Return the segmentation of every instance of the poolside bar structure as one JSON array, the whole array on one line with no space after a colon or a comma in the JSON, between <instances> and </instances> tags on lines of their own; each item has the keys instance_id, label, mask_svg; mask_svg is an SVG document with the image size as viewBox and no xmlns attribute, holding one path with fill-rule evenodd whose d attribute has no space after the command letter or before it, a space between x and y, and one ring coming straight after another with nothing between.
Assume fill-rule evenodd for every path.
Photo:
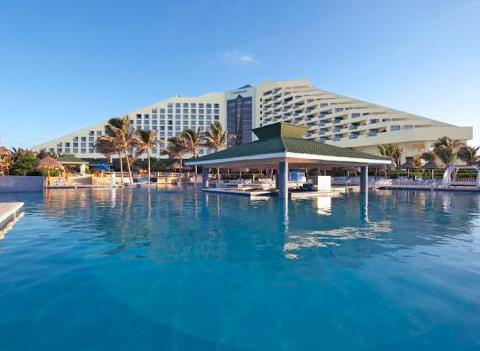
<instances>
[{"instance_id":1,"label":"poolside bar structure","mask_svg":"<svg viewBox=\"0 0 480 351\"><path fill-rule=\"evenodd\" d=\"M209 168L241 169L245 168L264 169L275 169L277 173L277 188L279 197L288 198L288 177L290 169L328 169L334 167L358 167L360 171L360 188L363 193L368 189L368 166L387 166L391 164L390 160L350 149L338 147L328 144L321 143L303 138L307 130L305 127L282 122L273 124L255 129L253 130L258 140L230 148L198 158L189 160L185 163L190 166L203 166L202 179L203 188L208 188L208 180Z\"/></svg>"}]
</instances>

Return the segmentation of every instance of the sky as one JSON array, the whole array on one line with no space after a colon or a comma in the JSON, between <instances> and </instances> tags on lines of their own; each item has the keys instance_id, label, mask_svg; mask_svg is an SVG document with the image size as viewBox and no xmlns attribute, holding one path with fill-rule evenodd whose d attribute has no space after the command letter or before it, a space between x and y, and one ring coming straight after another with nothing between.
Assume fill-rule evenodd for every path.
<instances>
[{"instance_id":1,"label":"sky","mask_svg":"<svg viewBox=\"0 0 480 351\"><path fill-rule=\"evenodd\" d=\"M480 0L390 0L282 1L220 0L160 1L44 0L40 1L0 0L0 144L12 147L29 147L178 94L190 96L233 89L249 83L256 84L266 80L307 79L316 87L458 125L475 127L473 144L480 145Z\"/></svg>"}]
</instances>

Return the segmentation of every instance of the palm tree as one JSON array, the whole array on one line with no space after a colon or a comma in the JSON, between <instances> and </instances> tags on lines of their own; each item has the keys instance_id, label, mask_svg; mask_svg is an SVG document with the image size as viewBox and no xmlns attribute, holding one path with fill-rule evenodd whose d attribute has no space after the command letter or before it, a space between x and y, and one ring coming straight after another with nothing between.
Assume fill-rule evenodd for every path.
<instances>
[{"instance_id":1,"label":"palm tree","mask_svg":"<svg viewBox=\"0 0 480 351\"><path fill-rule=\"evenodd\" d=\"M136 146L137 139L133 130L130 126L130 119L128 115L121 118L114 118L110 119L105 127L106 134L113 138L114 143L118 149L120 154L124 153L123 154L126 160L130 183L133 184L133 178L131 168L131 163L129 157L129 152L132 147Z\"/></svg>"},{"instance_id":2,"label":"palm tree","mask_svg":"<svg viewBox=\"0 0 480 351\"><path fill-rule=\"evenodd\" d=\"M436 158L436 156L434 152L430 151L426 151L422 153L421 157L424 161L429 162L435 162Z\"/></svg>"},{"instance_id":3,"label":"palm tree","mask_svg":"<svg viewBox=\"0 0 480 351\"><path fill-rule=\"evenodd\" d=\"M444 164L447 167L451 165L455 162L458 150L465 144L458 140L452 140L451 138L444 136L446 137L439 138L434 144L433 152Z\"/></svg>"},{"instance_id":4,"label":"palm tree","mask_svg":"<svg viewBox=\"0 0 480 351\"><path fill-rule=\"evenodd\" d=\"M180 136L176 136L176 137L169 138L165 150L161 153L168 156L170 160L179 160L179 161L182 168L183 162L183 156L185 155L186 151L184 140Z\"/></svg>"},{"instance_id":5,"label":"palm tree","mask_svg":"<svg viewBox=\"0 0 480 351\"><path fill-rule=\"evenodd\" d=\"M151 177L151 154L150 156L151 151L158 143L157 136L157 132L152 130L139 130L137 133L137 155L139 156L143 154L147 154L148 162L148 183L150 183Z\"/></svg>"},{"instance_id":6,"label":"palm tree","mask_svg":"<svg viewBox=\"0 0 480 351\"><path fill-rule=\"evenodd\" d=\"M194 159L198 157L199 151L203 144L202 139L199 132L195 132L194 130L190 129L186 130L184 130L181 134L181 138L183 139L185 147L186 152L191 154ZM197 167L195 164L195 185L197 182Z\"/></svg>"},{"instance_id":7,"label":"palm tree","mask_svg":"<svg viewBox=\"0 0 480 351\"><path fill-rule=\"evenodd\" d=\"M403 154L403 150L399 145L395 144L383 144L385 145L380 145L377 147L380 154L383 156L390 158L390 159L396 168L399 169L400 167L401 159Z\"/></svg>"},{"instance_id":8,"label":"palm tree","mask_svg":"<svg viewBox=\"0 0 480 351\"><path fill-rule=\"evenodd\" d=\"M219 121L215 121L210 127L210 129L206 131L205 136L205 141L204 145L206 146L215 152L219 151L219 150L224 148L226 143L227 135ZM219 168L217 168L217 181L219 180L220 176L219 172Z\"/></svg>"},{"instance_id":9,"label":"palm tree","mask_svg":"<svg viewBox=\"0 0 480 351\"><path fill-rule=\"evenodd\" d=\"M480 149L480 147L472 147L467 145L463 145L458 151L457 155L461 160L465 162L469 165L473 165L479 162L480 160L480 156L478 156L478 152Z\"/></svg>"},{"instance_id":10,"label":"palm tree","mask_svg":"<svg viewBox=\"0 0 480 351\"><path fill-rule=\"evenodd\" d=\"M123 171L123 162L120 148L115 138L111 136L106 135L97 138L95 146L96 151L104 155L107 159L111 159L111 156L116 153L118 157L120 165L121 181L122 186L124 184Z\"/></svg>"}]
</instances>

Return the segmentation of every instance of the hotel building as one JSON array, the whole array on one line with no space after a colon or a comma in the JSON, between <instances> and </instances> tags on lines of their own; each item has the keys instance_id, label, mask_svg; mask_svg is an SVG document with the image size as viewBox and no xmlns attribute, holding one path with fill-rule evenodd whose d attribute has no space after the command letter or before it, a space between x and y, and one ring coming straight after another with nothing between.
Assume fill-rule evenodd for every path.
<instances>
[{"instance_id":1,"label":"hotel building","mask_svg":"<svg viewBox=\"0 0 480 351\"><path fill-rule=\"evenodd\" d=\"M408 113L349 97L314 88L308 80L292 80L290 81L266 81L256 87L249 85L222 93L215 93L194 97L176 96L128 113L131 119L132 128L157 130L159 139L164 142L169 138L180 134L183 130L190 129L204 131L215 121L219 121L228 133L228 146L240 145L255 139L252 129L281 121L307 126L306 138L343 147L348 147L373 154L378 154L377 145L391 143L400 144L404 151L404 157L414 156L430 148L437 139L444 136L463 141L471 139L473 132L471 127L461 127ZM34 147L35 150L45 149L52 152L71 154L81 158L103 158L103 155L97 153L94 146L97 137L104 134L106 121ZM159 158L166 143L162 143L151 153ZM202 150L202 155L209 150Z\"/></svg>"},{"instance_id":2,"label":"hotel building","mask_svg":"<svg viewBox=\"0 0 480 351\"><path fill-rule=\"evenodd\" d=\"M162 153L169 138L179 135L183 130L190 129L205 131L215 121L219 121L222 125L226 124L225 115L225 93L212 93L196 97L190 97L176 96L130 112L125 114L129 116L132 129L156 130L160 141L159 146L152 151L153 157L162 157ZM79 158L105 158L102 154L96 153L95 146L97 138L105 134L106 119L105 121L42 144L36 145L33 149L38 151L42 149L61 154L72 154ZM201 150L200 154L204 154L207 150Z\"/></svg>"}]
</instances>

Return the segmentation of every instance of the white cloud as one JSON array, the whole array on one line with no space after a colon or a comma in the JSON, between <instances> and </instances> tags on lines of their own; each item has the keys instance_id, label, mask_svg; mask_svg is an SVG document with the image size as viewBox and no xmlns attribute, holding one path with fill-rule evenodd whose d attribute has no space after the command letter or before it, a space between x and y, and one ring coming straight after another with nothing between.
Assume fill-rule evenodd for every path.
<instances>
[{"instance_id":1,"label":"white cloud","mask_svg":"<svg viewBox=\"0 0 480 351\"><path fill-rule=\"evenodd\" d=\"M240 51L236 49L232 49L234 50L228 50L223 52L222 55L224 59L231 63L236 64L248 65L257 63L258 61L253 54Z\"/></svg>"}]
</instances>

